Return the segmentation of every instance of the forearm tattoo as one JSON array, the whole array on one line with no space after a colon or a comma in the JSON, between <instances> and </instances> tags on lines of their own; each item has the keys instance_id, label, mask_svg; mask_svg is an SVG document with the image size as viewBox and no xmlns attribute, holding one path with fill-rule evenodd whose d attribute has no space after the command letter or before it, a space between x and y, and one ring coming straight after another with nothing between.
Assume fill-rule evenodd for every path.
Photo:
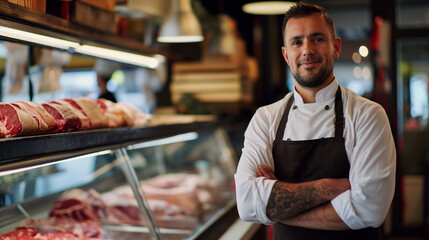
<instances>
[{"instance_id":1,"label":"forearm tattoo","mask_svg":"<svg viewBox=\"0 0 429 240\"><path fill-rule=\"evenodd\" d=\"M275 221L279 221L286 218L294 216L319 204L323 201L319 193L315 187L310 185L304 186L298 186L292 187L289 185L275 184L272 190L267 207L267 215L271 220Z\"/></svg>"}]
</instances>

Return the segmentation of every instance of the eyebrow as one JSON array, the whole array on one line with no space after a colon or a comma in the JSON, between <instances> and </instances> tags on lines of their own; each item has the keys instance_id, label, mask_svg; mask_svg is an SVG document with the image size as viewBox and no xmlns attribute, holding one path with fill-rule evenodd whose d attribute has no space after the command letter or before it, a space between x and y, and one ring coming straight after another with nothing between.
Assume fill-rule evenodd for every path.
<instances>
[{"instance_id":1,"label":"eyebrow","mask_svg":"<svg viewBox=\"0 0 429 240\"><path fill-rule=\"evenodd\" d=\"M324 33L320 32L316 32L311 34L310 33L310 38L313 37L321 36L326 37L326 35ZM299 36L295 36L289 39L288 42L290 42L304 38L304 35L297 35Z\"/></svg>"}]
</instances>

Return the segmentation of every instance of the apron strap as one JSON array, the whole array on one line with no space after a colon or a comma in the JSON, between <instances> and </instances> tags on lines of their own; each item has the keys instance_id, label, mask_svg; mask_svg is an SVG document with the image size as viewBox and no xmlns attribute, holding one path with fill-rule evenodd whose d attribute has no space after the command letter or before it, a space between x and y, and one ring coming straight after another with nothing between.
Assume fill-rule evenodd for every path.
<instances>
[{"instance_id":1,"label":"apron strap","mask_svg":"<svg viewBox=\"0 0 429 240\"><path fill-rule=\"evenodd\" d=\"M338 86L338 88L336 92L335 103L335 139L338 140L342 140L343 138L343 131L345 126L345 122L343 114L343 110L342 95L340 86ZM291 107L294 101L294 96L292 95L288 101L288 102L285 109L280 123L277 130L276 135L275 141L282 141L285 129L286 124L288 120L288 115Z\"/></svg>"},{"instance_id":2,"label":"apron strap","mask_svg":"<svg viewBox=\"0 0 429 240\"><path fill-rule=\"evenodd\" d=\"M336 113L335 122L335 138L336 140L340 140L343 139L343 131L345 126L345 122L343 114L343 110L342 95L340 86L338 86L338 89L336 93L335 104L335 115Z\"/></svg>"},{"instance_id":3,"label":"apron strap","mask_svg":"<svg viewBox=\"0 0 429 240\"><path fill-rule=\"evenodd\" d=\"M288 101L288 102L285 109L280 123L277 130L276 137L274 141L282 141L286 124L288 120L288 115L291 107L294 101L294 97L292 92L292 95Z\"/></svg>"}]
</instances>

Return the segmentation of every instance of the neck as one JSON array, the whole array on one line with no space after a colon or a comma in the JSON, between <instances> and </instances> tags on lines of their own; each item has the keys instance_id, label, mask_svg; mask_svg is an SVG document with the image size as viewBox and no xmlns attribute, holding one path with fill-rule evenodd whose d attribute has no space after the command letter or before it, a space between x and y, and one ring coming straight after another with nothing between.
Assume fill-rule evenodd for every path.
<instances>
[{"instance_id":1,"label":"neck","mask_svg":"<svg viewBox=\"0 0 429 240\"><path fill-rule=\"evenodd\" d=\"M295 81L295 88L298 93L299 93L305 103L315 103L316 101L316 96L317 92L331 84L335 77L333 76L329 78L327 78L331 80L326 80L322 85L315 87L305 87L297 83L299 82Z\"/></svg>"}]
</instances>

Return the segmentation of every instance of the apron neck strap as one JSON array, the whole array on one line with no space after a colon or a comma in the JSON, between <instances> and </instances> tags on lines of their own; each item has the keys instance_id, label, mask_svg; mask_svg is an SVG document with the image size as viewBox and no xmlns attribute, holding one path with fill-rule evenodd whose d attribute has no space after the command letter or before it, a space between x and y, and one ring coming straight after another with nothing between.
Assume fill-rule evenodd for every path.
<instances>
[{"instance_id":1,"label":"apron neck strap","mask_svg":"<svg viewBox=\"0 0 429 240\"><path fill-rule=\"evenodd\" d=\"M343 107L341 89L339 85L338 88L336 92L335 101L335 139L339 140L343 138L343 132L345 124L344 116L343 115ZM282 141L287 121L288 121L288 117L290 109L294 101L294 97L292 92L292 95L288 101L285 109L280 123L277 130L275 141Z\"/></svg>"},{"instance_id":2,"label":"apron neck strap","mask_svg":"<svg viewBox=\"0 0 429 240\"><path fill-rule=\"evenodd\" d=\"M335 119L335 138L338 139L342 139L343 137L343 131L345 126L345 122L343 114L343 108L342 95L340 86L338 86L335 99L335 112L336 116Z\"/></svg>"}]
</instances>

